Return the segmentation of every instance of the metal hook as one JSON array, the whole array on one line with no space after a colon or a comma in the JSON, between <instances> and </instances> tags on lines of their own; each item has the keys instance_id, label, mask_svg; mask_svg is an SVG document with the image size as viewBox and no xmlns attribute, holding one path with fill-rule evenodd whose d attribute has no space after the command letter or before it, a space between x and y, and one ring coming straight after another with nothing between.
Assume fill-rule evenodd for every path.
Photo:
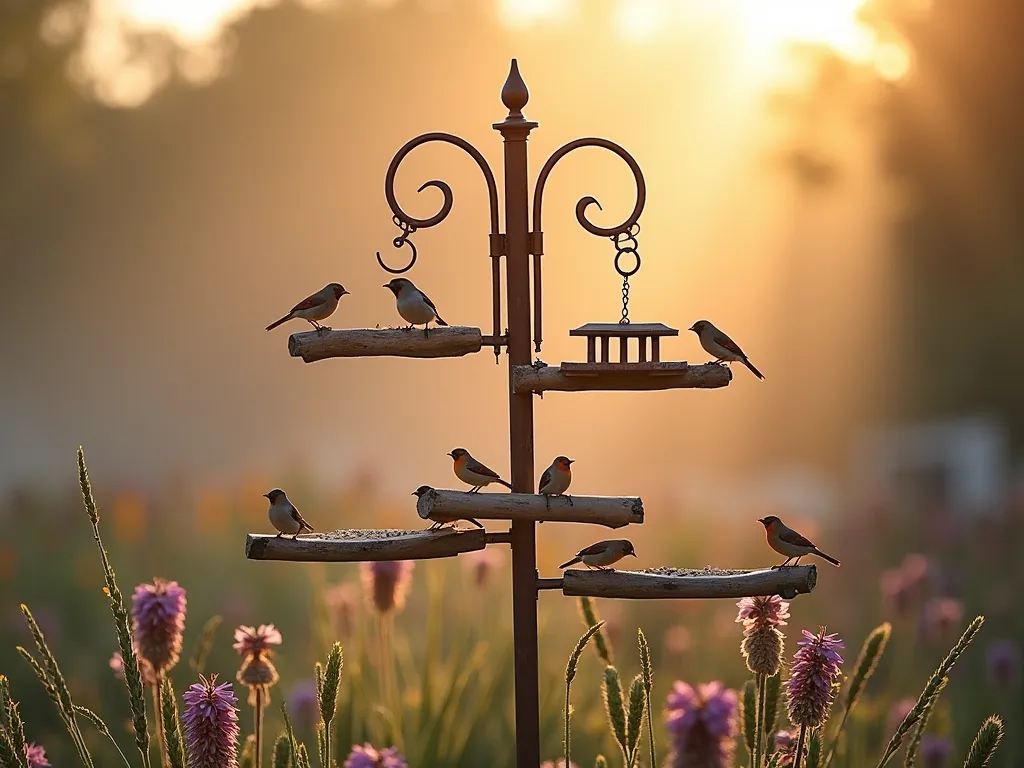
<instances>
[{"instance_id":1,"label":"metal hook","mask_svg":"<svg viewBox=\"0 0 1024 768\"><path fill-rule=\"evenodd\" d=\"M409 238L416 231L416 227L409 223L402 221L397 215L393 217L396 226L400 227L403 231L401 235L393 239L392 243L395 248L400 248L404 245L408 245L412 252L411 259L405 267L399 268L392 268L386 265L382 259L379 250L376 254L376 258L382 269L392 274L401 274L410 270L416 262L418 256L418 252L416 246Z\"/></svg>"}]
</instances>

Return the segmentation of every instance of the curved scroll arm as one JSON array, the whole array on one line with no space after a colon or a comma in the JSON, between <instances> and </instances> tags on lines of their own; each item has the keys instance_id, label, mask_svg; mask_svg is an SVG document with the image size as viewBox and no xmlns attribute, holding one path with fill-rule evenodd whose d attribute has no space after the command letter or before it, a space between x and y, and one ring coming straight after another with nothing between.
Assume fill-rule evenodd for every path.
<instances>
[{"instance_id":1,"label":"curved scroll arm","mask_svg":"<svg viewBox=\"0 0 1024 768\"><path fill-rule=\"evenodd\" d=\"M533 204L533 228L535 233L541 233L542 207L543 193L548 176L558 161L573 150L583 147L595 147L607 149L624 160L632 172L635 180L637 192L636 202L630 215L620 224L614 227L600 227L594 224L587 218L586 211L591 204L600 204L593 196L585 196L576 203L576 216L579 223L585 230L597 236L612 237L628 230L639 219L646 201L646 185L640 166L630 153L616 143L609 140L595 137L584 137L569 142L554 152L544 165L538 177L535 189Z\"/></svg>"},{"instance_id":2,"label":"curved scroll arm","mask_svg":"<svg viewBox=\"0 0 1024 768\"><path fill-rule=\"evenodd\" d=\"M492 299L494 338L500 338L500 258L504 253L504 239L499 230L499 204L497 188L492 170L484 157L472 144L458 136L444 132L431 132L415 137L402 146L392 159L385 176L385 194L388 204L394 215L394 221L402 230L402 234L393 240L394 247L399 248L407 244L413 253L408 264L401 268L390 268L382 260L379 251L377 257L378 264L391 274L401 274L412 268L417 258L417 250L410 237L415 231L436 226L448 216L453 206L454 196L451 187L444 181L435 179L426 182L416 191L421 192L431 186L441 191L443 198L442 206L433 216L422 219L415 218L404 211L397 201L394 188L396 175L402 162L408 154L421 145L431 142L439 142L451 144L465 151L477 164L484 176L488 191L490 224L489 255L492 260ZM496 342L494 348L496 359L500 351L500 344Z\"/></svg>"},{"instance_id":3,"label":"curved scroll arm","mask_svg":"<svg viewBox=\"0 0 1024 768\"><path fill-rule=\"evenodd\" d=\"M582 197L575 206L576 217L581 227L594 235L612 238L619 252L619 236L632 234L645 205L646 199L646 185L640 166L630 153L618 144L609 140L595 137L585 137L568 142L553 153L544 165L537 178L533 201L533 229L530 246L534 259L534 347L540 353L542 340L541 283L541 271L540 258L543 253L542 207L544 188L549 175L558 161L574 150L583 147L596 147L609 150L621 158L629 167L633 174L636 186L636 202L630 215L619 225L612 227L599 227L587 218L587 210L592 204L601 209L600 203L592 196ZM631 252L636 256L636 250L632 247ZM637 254L637 270L639 267L639 258ZM618 270L618 255L615 263Z\"/></svg>"}]
</instances>

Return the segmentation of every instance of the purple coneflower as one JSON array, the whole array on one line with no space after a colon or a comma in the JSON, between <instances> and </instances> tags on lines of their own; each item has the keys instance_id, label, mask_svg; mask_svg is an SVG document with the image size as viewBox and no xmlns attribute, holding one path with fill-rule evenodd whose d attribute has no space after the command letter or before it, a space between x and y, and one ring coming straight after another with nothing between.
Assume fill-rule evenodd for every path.
<instances>
[{"instance_id":1,"label":"purple coneflower","mask_svg":"<svg viewBox=\"0 0 1024 768\"><path fill-rule=\"evenodd\" d=\"M201 676L200 683L191 685L183 695L186 707L181 719L184 738L187 746L188 768L237 768L237 745L239 733L236 708L237 698L233 695L231 683L216 685L216 674L207 679Z\"/></svg>"},{"instance_id":2,"label":"purple coneflower","mask_svg":"<svg viewBox=\"0 0 1024 768\"><path fill-rule=\"evenodd\" d=\"M335 631L339 637L346 638L352 635L354 628L356 610L359 598L358 587L352 583L339 583L328 588L324 594L325 602L331 614Z\"/></svg>"},{"instance_id":3,"label":"purple coneflower","mask_svg":"<svg viewBox=\"0 0 1024 768\"><path fill-rule=\"evenodd\" d=\"M407 762L395 746L382 750L378 750L368 743L362 746L354 745L344 764L344 768L408 768Z\"/></svg>"},{"instance_id":4,"label":"purple coneflower","mask_svg":"<svg viewBox=\"0 0 1024 768\"><path fill-rule=\"evenodd\" d=\"M986 655L986 663L989 679L992 685L1002 688L1011 686L1017 678L1021 663L1021 654L1019 646L1011 640L1004 639L995 641L989 645Z\"/></svg>"},{"instance_id":5,"label":"purple coneflower","mask_svg":"<svg viewBox=\"0 0 1024 768\"><path fill-rule=\"evenodd\" d=\"M279 678L277 671L270 659L272 655L270 646L282 644L282 636L273 624L255 626L241 626L236 629L234 635L235 642L233 647L243 658L242 666L237 674L237 680L248 687L250 691L249 704L255 706L257 690L262 693L262 707L269 703L269 688L275 684Z\"/></svg>"},{"instance_id":6,"label":"purple coneflower","mask_svg":"<svg viewBox=\"0 0 1024 768\"><path fill-rule=\"evenodd\" d=\"M682 681L677 681L667 698L666 723L673 751L670 760L671 768L725 768L731 764L734 751L738 702L736 691L724 689L723 684L718 681L700 685L697 690Z\"/></svg>"},{"instance_id":7,"label":"purple coneflower","mask_svg":"<svg viewBox=\"0 0 1024 768\"><path fill-rule=\"evenodd\" d=\"M176 665L180 656L186 611L186 591L175 582L156 578L153 584L141 584L136 587L132 600L133 642L137 656L152 666L154 675L157 679Z\"/></svg>"},{"instance_id":8,"label":"purple coneflower","mask_svg":"<svg viewBox=\"0 0 1024 768\"><path fill-rule=\"evenodd\" d=\"M833 684L839 673L839 667L843 660L837 650L846 647L836 634L827 635L823 627L817 635L802 629L803 639L798 642L799 648L795 654L790 677L786 684L788 713L792 723L802 729L818 727L824 723L831 705Z\"/></svg>"},{"instance_id":9,"label":"purple coneflower","mask_svg":"<svg viewBox=\"0 0 1024 768\"><path fill-rule=\"evenodd\" d=\"M369 607L383 615L402 611L411 582L411 576L414 565L414 561L376 561L362 563L360 567L365 599Z\"/></svg>"},{"instance_id":10,"label":"purple coneflower","mask_svg":"<svg viewBox=\"0 0 1024 768\"><path fill-rule=\"evenodd\" d=\"M776 596L766 597L744 597L737 604L739 611L735 621L743 624L743 640L741 644L741 651L749 670L755 674L771 677L777 674L782 660L784 636L778 628L788 623L784 620L789 618L789 603Z\"/></svg>"},{"instance_id":11,"label":"purple coneflower","mask_svg":"<svg viewBox=\"0 0 1024 768\"><path fill-rule=\"evenodd\" d=\"M25 745L25 752L29 768L45 768L51 765L46 756L44 747L33 743L29 743Z\"/></svg>"},{"instance_id":12,"label":"purple coneflower","mask_svg":"<svg viewBox=\"0 0 1024 768\"><path fill-rule=\"evenodd\" d=\"M922 737L919 755L922 768L946 768L951 748L951 744L948 738L932 734L926 734Z\"/></svg>"}]
</instances>

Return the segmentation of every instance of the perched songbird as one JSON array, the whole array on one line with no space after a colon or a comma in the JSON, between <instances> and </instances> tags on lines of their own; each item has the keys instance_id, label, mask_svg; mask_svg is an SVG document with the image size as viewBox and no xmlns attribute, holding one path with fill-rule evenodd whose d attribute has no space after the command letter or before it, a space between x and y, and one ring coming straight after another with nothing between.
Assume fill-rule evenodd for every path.
<instances>
[{"instance_id":1,"label":"perched songbird","mask_svg":"<svg viewBox=\"0 0 1024 768\"><path fill-rule=\"evenodd\" d=\"M715 357L714 362L741 362L762 381L764 377L750 361L742 350L730 337L706 320L700 320L688 329L696 333L704 350Z\"/></svg>"},{"instance_id":2,"label":"perched songbird","mask_svg":"<svg viewBox=\"0 0 1024 768\"><path fill-rule=\"evenodd\" d=\"M411 494L419 498L433 489L430 486L422 485ZM428 530L434 530L442 527L449 522L455 522L455 520L442 522L434 520ZM482 529L485 527L478 521L471 517L467 517L463 518L457 518L456 520L460 519L465 520L477 527Z\"/></svg>"},{"instance_id":3,"label":"perched songbird","mask_svg":"<svg viewBox=\"0 0 1024 768\"><path fill-rule=\"evenodd\" d=\"M611 570L610 566L628 555L637 557L632 543L627 540L607 540L595 543L579 551L573 559L559 566L560 570L581 562L588 567L603 570Z\"/></svg>"},{"instance_id":4,"label":"perched songbird","mask_svg":"<svg viewBox=\"0 0 1024 768\"><path fill-rule=\"evenodd\" d=\"M334 313L342 296L350 293L343 286L337 283L331 283L294 306L287 315L268 326L265 330L270 331L287 321L294 318L306 319L319 333L331 329L318 323Z\"/></svg>"},{"instance_id":5,"label":"perched songbird","mask_svg":"<svg viewBox=\"0 0 1024 768\"><path fill-rule=\"evenodd\" d=\"M456 448L448 454L454 461L454 472L459 479L472 487L470 493L478 492L481 488L491 483L497 483L506 487L511 491L512 487L508 482L501 479L498 474L475 459L463 448Z\"/></svg>"},{"instance_id":6,"label":"perched songbird","mask_svg":"<svg viewBox=\"0 0 1024 768\"><path fill-rule=\"evenodd\" d=\"M836 559L822 552L809 540L797 532L789 528L776 516L768 516L757 520L764 525L769 546L780 554L784 555L788 558L780 565L772 568L779 568L787 565L791 559L796 558L795 566L803 556L814 554L838 567L841 563Z\"/></svg>"},{"instance_id":7,"label":"perched songbird","mask_svg":"<svg viewBox=\"0 0 1024 768\"><path fill-rule=\"evenodd\" d=\"M405 278L395 278L383 286L390 289L396 297L397 310L403 319L410 323L410 327L423 323L426 336L428 324L433 321L442 326L448 325L439 315L433 302L409 280Z\"/></svg>"},{"instance_id":8,"label":"perched songbird","mask_svg":"<svg viewBox=\"0 0 1024 768\"><path fill-rule=\"evenodd\" d=\"M570 465L575 461L563 456L558 456L543 473L540 479L538 493L546 497L546 504L550 508L550 497L564 495L572 506L572 498L566 494L572 480Z\"/></svg>"},{"instance_id":9,"label":"perched songbird","mask_svg":"<svg viewBox=\"0 0 1024 768\"><path fill-rule=\"evenodd\" d=\"M279 489L275 489L264 495L271 503L268 512L270 521L279 532L276 536L280 537L283 534L292 534L294 539L304 530L312 531L314 530L304 519L297 509L288 499L284 491Z\"/></svg>"}]
</instances>

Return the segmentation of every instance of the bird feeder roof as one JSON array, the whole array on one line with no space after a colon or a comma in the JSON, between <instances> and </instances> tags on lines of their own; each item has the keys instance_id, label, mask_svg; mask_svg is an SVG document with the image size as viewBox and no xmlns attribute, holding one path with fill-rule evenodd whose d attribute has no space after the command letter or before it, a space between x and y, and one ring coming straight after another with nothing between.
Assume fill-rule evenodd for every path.
<instances>
[{"instance_id":1,"label":"bird feeder roof","mask_svg":"<svg viewBox=\"0 0 1024 768\"><path fill-rule=\"evenodd\" d=\"M680 331L660 323L588 323L568 332L570 336L600 337L625 337L630 338L678 336Z\"/></svg>"}]
</instances>

